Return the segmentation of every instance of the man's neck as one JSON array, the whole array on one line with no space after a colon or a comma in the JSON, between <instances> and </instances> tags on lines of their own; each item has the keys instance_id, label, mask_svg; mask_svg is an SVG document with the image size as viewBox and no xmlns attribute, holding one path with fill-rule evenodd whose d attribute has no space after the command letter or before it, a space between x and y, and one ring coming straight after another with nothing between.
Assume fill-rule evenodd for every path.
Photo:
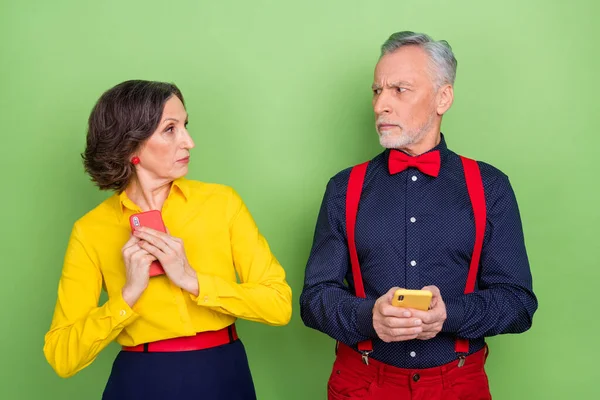
<instances>
[{"instance_id":1,"label":"man's neck","mask_svg":"<svg viewBox=\"0 0 600 400\"><path fill-rule=\"evenodd\" d=\"M408 154L412 156L416 156L420 155L429 151L438 145L441 141L441 134L438 128L434 133L425 134L425 136L416 142L397 149L401 150Z\"/></svg>"}]
</instances>

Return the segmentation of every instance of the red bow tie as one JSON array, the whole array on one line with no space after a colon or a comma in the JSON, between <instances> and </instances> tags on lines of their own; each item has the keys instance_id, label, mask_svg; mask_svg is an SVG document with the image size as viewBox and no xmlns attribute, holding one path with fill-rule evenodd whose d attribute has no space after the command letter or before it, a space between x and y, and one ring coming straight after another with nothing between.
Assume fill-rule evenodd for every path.
<instances>
[{"instance_id":1,"label":"red bow tie","mask_svg":"<svg viewBox=\"0 0 600 400\"><path fill-rule=\"evenodd\" d=\"M414 167L418 169L423 173L435 177L437 177L439 173L441 161L440 160L440 154L439 150L429 152L416 157L412 157L400 151L392 150L389 155L388 166L390 174L395 174L403 171L409 167Z\"/></svg>"}]
</instances>

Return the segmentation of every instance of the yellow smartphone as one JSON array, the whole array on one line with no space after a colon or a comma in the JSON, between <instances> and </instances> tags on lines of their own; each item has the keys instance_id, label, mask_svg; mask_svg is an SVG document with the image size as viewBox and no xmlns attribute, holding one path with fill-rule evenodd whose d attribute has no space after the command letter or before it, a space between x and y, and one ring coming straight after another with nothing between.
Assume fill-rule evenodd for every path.
<instances>
[{"instance_id":1,"label":"yellow smartphone","mask_svg":"<svg viewBox=\"0 0 600 400\"><path fill-rule=\"evenodd\" d=\"M411 308L426 311L429 309L432 297L432 293L427 290L419 290L399 289L395 291L394 296L392 300L392 305L398 307Z\"/></svg>"}]
</instances>

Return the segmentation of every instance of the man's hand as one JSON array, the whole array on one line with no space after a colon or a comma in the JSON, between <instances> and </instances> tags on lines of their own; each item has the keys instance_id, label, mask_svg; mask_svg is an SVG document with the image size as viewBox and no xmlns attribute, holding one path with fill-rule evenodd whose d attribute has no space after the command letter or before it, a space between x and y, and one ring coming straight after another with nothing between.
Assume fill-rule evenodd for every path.
<instances>
[{"instance_id":1,"label":"man's hand","mask_svg":"<svg viewBox=\"0 0 600 400\"><path fill-rule=\"evenodd\" d=\"M430 309L427 311L423 311L410 309L410 311L414 317L422 321L422 326L421 324L422 331L418 334L416 338L422 340L426 340L434 338L441 330L447 316L446 313L446 308L439 290L436 286L427 286L422 289L432 291L432 299Z\"/></svg>"},{"instance_id":2,"label":"man's hand","mask_svg":"<svg viewBox=\"0 0 600 400\"><path fill-rule=\"evenodd\" d=\"M414 315L415 310L396 307L391 304L394 293L399 287L393 287L386 294L377 299L373 309L373 325L379 338L385 342L392 342L412 340L419 337L423 330L421 319ZM445 314L445 306L444 308L444 316Z\"/></svg>"}]
</instances>

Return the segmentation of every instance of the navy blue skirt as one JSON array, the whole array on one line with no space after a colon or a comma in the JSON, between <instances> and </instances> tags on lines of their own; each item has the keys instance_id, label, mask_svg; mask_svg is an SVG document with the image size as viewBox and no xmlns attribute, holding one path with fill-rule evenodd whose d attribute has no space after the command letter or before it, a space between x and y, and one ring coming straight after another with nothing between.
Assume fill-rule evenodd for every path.
<instances>
[{"instance_id":1,"label":"navy blue skirt","mask_svg":"<svg viewBox=\"0 0 600 400\"><path fill-rule=\"evenodd\" d=\"M162 400L185 399L220 400L255 400L256 396L245 350L242 343L239 339L231 343L209 349L180 352L131 352L121 351L115 359L111 374L102 397L103 400Z\"/></svg>"}]
</instances>

